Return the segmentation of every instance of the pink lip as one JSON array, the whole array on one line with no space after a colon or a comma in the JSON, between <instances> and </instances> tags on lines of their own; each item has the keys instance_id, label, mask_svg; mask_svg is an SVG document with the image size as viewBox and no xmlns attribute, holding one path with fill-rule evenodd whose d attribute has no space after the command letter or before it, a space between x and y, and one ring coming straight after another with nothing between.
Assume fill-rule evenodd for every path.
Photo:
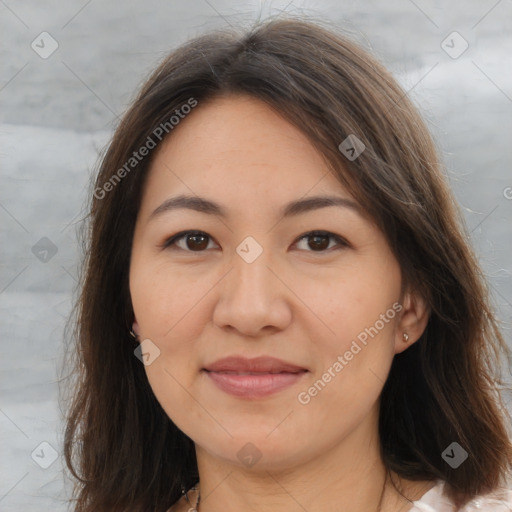
<instances>
[{"instance_id":1,"label":"pink lip","mask_svg":"<svg viewBox=\"0 0 512 512\"><path fill-rule=\"evenodd\" d=\"M276 373L285 372L292 373L307 370L307 368L296 365L273 357L263 356L249 359L241 356L232 356L220 359L204 367L205 370L215 372L243 372L266 373Z\"/></svg>"},{"instance_id":2,"label":"pink lip","mask_svg":"<svg viewBox=\"0 0 512 512\"><path fill-rule=\"evenodd\" d=\"M265 397L289 387L300 380L308 370L302 367L274 358L264 356L252 359L234 356L219 360L203 369L218 388L227 393L238 397L251 398Z\"/></svg>"}]
</instances>

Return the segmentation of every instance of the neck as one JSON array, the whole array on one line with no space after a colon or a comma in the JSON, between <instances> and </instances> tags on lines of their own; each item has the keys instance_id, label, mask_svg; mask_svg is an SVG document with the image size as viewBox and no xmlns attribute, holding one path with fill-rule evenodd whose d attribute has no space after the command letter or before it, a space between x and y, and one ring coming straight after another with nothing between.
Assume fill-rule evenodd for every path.
<instances>
[{"instance_id":1,"label":"neck","mask_svg":"<svg viewBox=\"0 0 512 512\"><path fill-rule=\"evenodd\" d=\"M396 505L404 506L403 498L398 498L380 457L380 448L377 434L372 435L365 429L353 433L337 446L327 446L323 453L315 457L281 466L258 464L249 469L212 456L196 445L201 497L199 512L228 512L244 510L257 510L263 512L295 512L300 509L315 512L337 509L341 512L385 512L389 510L397 510ZM197 494L193 493L190 500L194 506Z\"/></svg>"}]
</instances>

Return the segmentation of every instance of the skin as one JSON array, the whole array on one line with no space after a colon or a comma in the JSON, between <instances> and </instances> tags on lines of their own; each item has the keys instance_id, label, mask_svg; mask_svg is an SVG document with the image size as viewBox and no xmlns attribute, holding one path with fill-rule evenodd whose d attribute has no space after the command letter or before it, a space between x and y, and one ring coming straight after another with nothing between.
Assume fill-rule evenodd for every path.
<instances>
[{"instance_id":1,"label":"skin","mask_svg":"<svg viewBox=\"0 0 512 512\"><path fill-rule=\"evenodd\" d=\"M284 204L308 196L329 194L353 200L328 168L322 157L301 132L260 101L244 95L231 95L197 107L173 131L152 162L135 229L130 270L130 288L135 318L133 327L140 340L150 339L161 352L145 369L151 386L162 407L175 424L195 442L200 477L201 511L301 511L316 512L333 509L365 512L377 510L385 475L379 452L378 420L379 398L394 356L416 342L427 325L428 310L422 298L403 286L400 268L381 231L364 215L349 208L330 206L280 220L279 213ZM250 357L270 355L309 369L298 384L265 398L249 399L231 396L218 389L200 368L220 358L235 354ZM308 404L299 403L298 394L309 389L365 329L374 325L397 302L403 308L384 326ZM164 212L151 218L151 213L168 198L179 194L198 195L220 203L230 215L226 218L185 209ZM387 512L407 511L411 504L388 485L381 510ZM408 498L415 501L432 486L433 482L409 482L395 476L394 480ZM235 250L250 235L264 250L256 260L248 264ZM208 235L198 243L184 237L175 246L161 248L166 240L183 230L200 230ZM302 238L312 230L328 231L345 239L349 245L341 245L331 236L319 250L312 237ZM262 457L250 468L237 457L238 451L250 441ZM188 510L188 505L181 499L171 510Z\"/></svg>"}]
</instances>

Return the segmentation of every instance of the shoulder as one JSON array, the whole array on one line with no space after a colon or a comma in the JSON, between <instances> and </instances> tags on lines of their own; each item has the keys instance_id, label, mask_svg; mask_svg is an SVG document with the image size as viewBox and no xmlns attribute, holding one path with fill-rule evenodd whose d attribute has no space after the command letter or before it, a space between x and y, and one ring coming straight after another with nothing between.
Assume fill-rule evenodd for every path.
<instances>
[{"instance_id":1,"label":"shoulder","mask_svg":"<svg viewBox=\"0 0 512 512\"><path fill-rule=\"evenodd\" d=\"M462 508L458 512L512 512L512 488L501 488L491 493L475 497ZM414 502L410 512L457 512L454 502L444 494L445 481L438 480L434 486L418 500Z\"/></svg>"},{"instance_id":2,"label":"shoulder","mask_svg":"<svg viewBox=\"0 0 512 512\"><path fill-rule=\"evenodd\" d=\"M483 511L496 512L512 512L512 488L501 488L489 494L477 497L470 501L463 510L463 512L479 512Z\"/></svg>"}]
</instances>

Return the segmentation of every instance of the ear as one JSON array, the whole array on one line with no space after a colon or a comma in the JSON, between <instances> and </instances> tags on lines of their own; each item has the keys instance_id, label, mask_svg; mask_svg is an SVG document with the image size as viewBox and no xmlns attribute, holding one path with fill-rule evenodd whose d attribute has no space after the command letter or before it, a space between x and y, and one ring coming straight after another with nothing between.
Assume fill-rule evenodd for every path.
<instances>
[{"instance_id":1,"label":"ear","mask_svg":"<svg viewBox=\"0 0 512 512\"><path fill-rule=\"evenodd\" d=\"M399 314L399 317L396 324L395 339L395 354L403 352L419 339L423 333L427 325L430 314L430 308L422 296L413 292L409 291L404 294L402 304L402 309Z\"/></svg>"},{"instance_id":2,"label":"ear","mask_svg":"<svg viewBox=\"0 0 512 512\"><path fill-rule=\"evenodd\" d=\"M137 322L135 317L134 316L134 320L132 324L132 330L138 337L140 334L140 328Z\"/></svg>"}]
</instances>

